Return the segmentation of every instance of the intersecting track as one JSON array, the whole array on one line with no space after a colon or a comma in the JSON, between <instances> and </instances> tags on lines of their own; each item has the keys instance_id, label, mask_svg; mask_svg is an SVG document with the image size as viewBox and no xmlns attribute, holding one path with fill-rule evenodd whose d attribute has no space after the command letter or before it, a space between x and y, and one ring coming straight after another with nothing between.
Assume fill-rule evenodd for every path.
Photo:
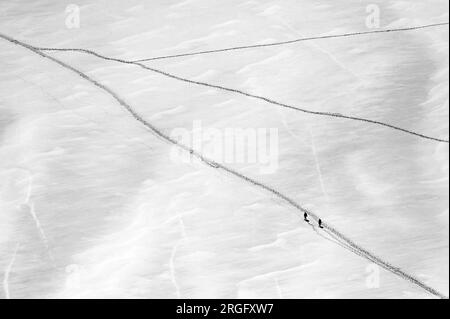
<instances>
[{"instance_id":1,"label":"intersecting track","mask_svg":"<svg viewBox=\"0 0 450 319\"><path fill-rule=\"evenodd\" d=\"M373 34L387 33L418 30L449 25L449 22L443 22L441 23L423 25L400 28L395 28L380 30L376 30L357 32L353 32L340 34L306 37L285 41L262 44L258 44L242 46L238 46L219 49L206 50L202 51L183 53L171 55L153 57L134 60L130 62L142 62L176 58L192 56L209 54L232 51L241 50L260 48L278 46L313 40L330 39L337 38L352 37ZM41 50L56 50L53 48L38 48ZM62 49L65 50L72 50L77 51L81 49Z\"/></svg>"},{"instance_id":2,"label":"intersecting track","mask_svg":"<svg viewBox=\"0 0 450 319\"><path fill-rule=\"evenodd\" d=\"M314 111L290 105L265 97L246 92L241 90L189 79L160 70L153 68L141 63L133 61L109 57L100 54L94 51L85 49L77 48L66 49L62 48L45 48L28 45L29 48L32 48L37 51L51 51L74 52L86 53L109 61L119 62L121 63L135 65L152 72L177 80L191 84L217 89L241 95L268 103L274 105L314 115L345 119L350 120L368 123L385 127L406 133L420 138L448 144L450 140L430 136L410 130L399 127L392 124L370 119L337 113L318 111Z\"/></svg>"},{"instance_id":3,"label":"intersecting track","mask_svg":"<svg viewBox=\"0 0 450 319\"><path fill-rule=\"evenodd\" d=\"M63 67L72 71L110 95L132 115L136 120L140 122L153 133L164 140L181 148L213 168L220 169L251 184L267 191L280 198L301 212L306 212L316 221L320 218L315 214L307 210L290 198L271 187L248 177L236 171L221 164L204 157L201 153L173 139L145 120L126 102L112 90L74 67L56 58L46 54L27 44L0 33L0 37L10 42L28 49L37 54L54 62ZM422 288L435 296L442 298L447 298L447 297L418 279L393 266L357 244L329 224L323 223L324 230L352 252L369 260L375 263L394 274Z\"/></svg>"}]
</instances>

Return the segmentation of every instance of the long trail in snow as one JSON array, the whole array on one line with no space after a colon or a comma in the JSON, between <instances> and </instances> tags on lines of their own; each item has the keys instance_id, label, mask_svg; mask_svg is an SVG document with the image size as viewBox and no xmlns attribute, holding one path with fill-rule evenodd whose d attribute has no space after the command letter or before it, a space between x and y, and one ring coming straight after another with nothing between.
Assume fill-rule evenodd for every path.
<instances>
[{"instance_id":1,"label":"long trail in snow","mask_svg":"<svg viewBox=\"0 0 450 319\"><path fill-rule=\"evenodd\" d=\"M330 117L338 119L344 119L362 122L385 127L415 136L420 138L442 143L449 143L450 140L427 135L400 127L395 125L375 120L354 116L337 113L322 111L315 111L290 105L273 100L273 99L236 89L210 83L188 79L165 71L150 67L142 63L116 58L108 57L91 50L77 48L73 49L55 48L43 48L29 45L30 48L39 51L48 51L77 52L89 54L108 61L120 62L121 63L135 65L152 72L180 81L187 83L206 87L216 89L241 95L281 107L313 115Z\"/></svg>"},{"instance_id":2,"label":"long trail in snow","mask_svg":"<svg viewBox=\"0 0 450 319\"><path fill-rule=\"evenodd\" d=\"M441 22L443 23L438 23L415 26L399 28L392 28L388 29L353 32L338 34L334 34L318 36L304 37L291 40L260 44L238 46L216 49L207 50L175 54L171 55L159 56L134 60L131 62L142 62L177 58L225 52L261 48L279 46L314 40L320 40L338 38L354 37L359 36L374 34L391 33L409 31L431 28L434 28L449 25L449 22ZM53 50L50 48L41 48L44 50Z\"/></svg>"},{"instance_id":3,"label":"long trail in snow","mask_svg":"<svg viewBox=\"0 0 450 319\"><path fill-rule=\"evenodd\" d=\"M449 25L449 22L442 22L444 23L439 23L416 26L411 27L397 28L356 32L352 32L340 34L318 36L304 37L296 39L284 41L262 44L258 44L241 46L237 46L225 48L208 50L184 53L146 58L135 60L133 62L142 62L176 58L209 54L224 52L270 47L293 44L306 41L339 38L352 37L372 34L389 33L405 31L409 31L430 28Z\"/></svg>"},{"instance_id":4,"label":"long trail in snow","mask_svg":"<svg viewBox=\"0 0 450 319\"><path fill-rule=\"evenodd\" d=\"M111 89L97 81L81 71L70 65L56 58L46 54L40 51L34 47L5 35L0 33L0 37L10 42L28 49L44 58L46 58L67 69L77 74L81 77L104 91L112 97L132 115L135 119L141 123L157 136L169 143L177 146L188 152L206 164L216 169L221 169L236 177L273 194L301 212L305 212L317 222L319 218L317 215L307 210L292 199L278 191L274 188L263 183L255 180L221 164L209 159L205 157L199 152L173 139L144 119L126 102ZM447 297L435 289L411 275L390 264L356 243L333 227L329 224L323 223L324 229L332 233L344 243L352 248L356 254L376 263L388 271L412 283L434 295L443 299Z\"/></svg>"}]
</instances>

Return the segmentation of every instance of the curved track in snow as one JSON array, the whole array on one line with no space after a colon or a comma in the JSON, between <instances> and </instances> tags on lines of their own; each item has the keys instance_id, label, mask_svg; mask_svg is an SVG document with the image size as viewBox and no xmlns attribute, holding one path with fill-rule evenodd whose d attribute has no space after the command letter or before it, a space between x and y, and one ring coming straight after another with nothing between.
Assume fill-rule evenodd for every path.
<instances>
[{"instance_id":1,"label":"curved track in snow","mask_svg":"<svg viewBox=\"0 0 450 319\"><path fill-rule=\"evenodd\" d=\"M257 95L237 89L226 87L205 82L197 81L189 79L147 66L141 63L132 61L109 57L100 54L95 51L84 49L45 48L37 47L29 45L29 48L32 48L37 51L47 51L78 52L93 55L102 59L127 64L135 65L147 70L173 79L191 84L197 85L220 90L237 94L262 101L270 104L294 110L313 115L344 119L362 122L375 125L381 126L415 136L420 138L442 143L449 143L448 139L439 138L427 135L400 127L395 125L365 118L337 113L321 111L314 111L286 104L263 96Z\"/></svg>"}]
</instances>

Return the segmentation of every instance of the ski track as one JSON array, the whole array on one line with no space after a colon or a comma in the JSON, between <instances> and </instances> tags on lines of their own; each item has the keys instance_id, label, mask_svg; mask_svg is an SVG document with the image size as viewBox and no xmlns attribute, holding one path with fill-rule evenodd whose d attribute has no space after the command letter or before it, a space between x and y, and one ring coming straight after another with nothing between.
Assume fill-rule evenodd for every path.
<instances>
[{"instance_id":1,"label":"ski track","mask_svg":"<svg viewBox=\"0 0 450 319\"><path fill-rule=\"evenodd\" d=\"M319 218L317 215L307 210L290 198L271 187L250 178L221 164L215 162L206 158L200 153L177 141L171 138L141 117L136 111L112 90L74 67L56 58L41 52L39 49L0 33L0 37L14 44L25 48L44 58L48 59L61 66L77 74L84 79L103 90L111 96L133 116L136 120L140 122L158 137L187 151L208 165L218 169L220 169L253 185L263 189L269 192L288 203L291 206L302 212L305 212L317 222ZM383 260L361 246L358 245L342 233L327 223L323 222L324 231L334 234L337 237L344 243L350 246L357 251L359 255L378 264L386 270L406 280L436 296L445 299L446 296L412 276Z\"/></svg>"},{"instance_id":2,"label":"ski track","mask_svg":"<svg viewBox=\"0 0 450 319\"><path fill-rule=\"evenodd\" d=\"M44 230L36 213L34 203L31 199L32 193L32 178L30 174L28 185L25 204L33 220L41 238L44 245L47 253L51 261L54 263L54 259L50 248L49 242Z\"/></svg>"},{"instance_id":3,"label":"ski track","mask_svg":"<svg viewBox=\"0 0 450 319\"><path fill-rule=\"evenodd\" d=\"M21 244L17 243L12 257L4 272L3 286L4 288L5 297L6 299L10 299L11 295L10 296L9 283L10 273L11 273L18 251L20 247L20 245Z\"/></svg>"},{"instance_id":4,"label":"ski track","mask_svg":"<svg viewBox=\"0 0 450 319\"><path fill-rule=\"evenodd\" d=\"M274 279L276 287L277 295L279 299L283 299L283 296L281 288L279 284L279 282L278 278L276 278Z\"/></svg>"},{"instance_id":5,"label":"ski track","mask_svg":"<svg viewBox=\"0 0 450 319\"><path fill-rule=\"evenodd\" d=\"M309 130L311 145L311 147L314 159L317 172L321 189L324 196L327 204L329 204L330 203L328 194L326 191L324 183L323 178L322 172L317 153L313 134L311 127L310 126Z\"/></svg>"},{"instance_id":6,"label":"ski track","mask_svg":"<svg viewBox=\"0 0 450 319\"><path fill-rule=\"evenodd\" d=\"M27 44L28 47L36 51L48 51L71 52L76 52L89 54L108 61L111 61L138 66L144 69L164 76L170 78L187 83L219 90L241 95L281 107L298 111L308 114L319 116L323 116L350 120L372 124L385 127L415 136L417 137L442 143L449 143L449 140L430 136L410 130L399 127L392 124L366 118L323 111L315 111L298 107L273 100L273 99L236 89L205 82L198 81L182 77L159 69L153 68L141 63L127 60L109 57L100 54L94 51L80 48L65 49L61 48L45 48L32 46Z\"/></svg>"},{"instance_id":7,"label":"ski track","mask_svg":"<svg viewBox=\"0 0 450 319\"><path fill-rule=\"evenodd\" d=\"M29 204L27 203L28 208L29 212L35 223L35 225L38 231L44 245L49 258L54 264L54 259L50 248L49 241L46 235L38 217L35 210L33 201Z\"/></svg>"},{"instance_id":8,"label":"ski track","mask_svg":"<svg viewBox=\"0 0 450 319\"><path fill-rule=\"evenodd\" d=\"M171 280L174 286L177 298L178 299L180 299L181 298L180 289L176 279L175 266L175 262L174 264L175 258L175 257L180 241L177 241L177 242L173 248L171 254L170 258L169 265Z\"/></svg>"}]
</instances>

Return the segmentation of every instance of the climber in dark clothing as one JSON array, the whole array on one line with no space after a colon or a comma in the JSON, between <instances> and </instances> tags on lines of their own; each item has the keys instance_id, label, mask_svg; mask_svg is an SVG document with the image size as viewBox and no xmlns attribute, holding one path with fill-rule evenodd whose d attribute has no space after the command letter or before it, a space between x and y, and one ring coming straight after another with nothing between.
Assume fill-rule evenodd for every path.
<instances>
[{"instance_id":1,"label":"climber in dark clothing","mask_svg":"<svg viewBox=\"0 0 450 319\"><path fill-rule=\"evenodd\" d=\"M319 228L324 228L322 225L322 220L320 219L319 218L318 223Z\"/></svg>"},{"instance_id":2,"label":"climber in dark clothing","mask_svg":"<svg viewBox=\"0 0 450 319\"><path fill-rule=\"evenodd\" d=\"M305 221L309 223L309 221L307 217L308 217L308 215L305 211L304 216L304 221Z\"/></svg>"}]
</instances>

